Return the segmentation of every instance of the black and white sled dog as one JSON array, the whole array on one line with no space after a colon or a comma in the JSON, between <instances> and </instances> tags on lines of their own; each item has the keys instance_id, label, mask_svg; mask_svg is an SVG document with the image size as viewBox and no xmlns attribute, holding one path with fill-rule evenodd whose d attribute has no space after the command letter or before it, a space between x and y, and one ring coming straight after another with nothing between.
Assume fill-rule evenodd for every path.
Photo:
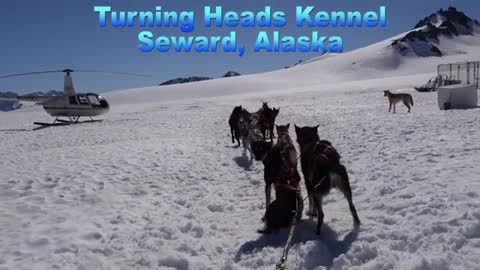
<instances>
[{"instance_id":1,"label":"black and white sled dog","mask_svg":"<svg viewBox=\"0 0 480 270\"><path fill-rule=\"evenodd\" d=\"M241 141L246 139L246 132L245 126L240 126L245 124L245 119L249 118L250 124L249 130L253 133L249 133L250 137L246 142L263 139L266 140L267 131L271 141L273 141L273 132L275 120L279 113L279 109L275 108L271 109L265 101L259 110L255 113L251 114L245 109L241 106L236 106L233 110L230 116L229 121L230 131L231 135L232 143L235 143L235 139L240 147ZM245 149L250 149L249 145L247 145ZM243 119L243 122L240 121Z\"/></svg>"},{"instance_id":2,"label":"black and white sled dog","mask_svg":"<svg viewBox=\"0 0 480 270\"><path fill-rule=\"evenodd\" d=\"M297 168L297 152L294 145L292 140L289 134L289 130L290 124L288 124L284 126L275 125L276 127L278 139L277 140L277 146L281 149L281 153L283 160L284 163L288 166L292 168Z\"/></svg>"},{"instance_id":3,"label":"black and white sled dog","mask_svg":"<svg viewBox=\"0 0 480 270\"><path fill-rule=\"evenodd\" d=\"M235 143L236 139L238 146L243 145L244 149L244 153L249 152L250 154L250 158L253 159L254 158L251 147L251 143L255 141L259 141L264 140L263 120L265 122L265 112L263 107L253 114L249 112L241 106L238 106L233 109L229 119L229 124L231 133L232 143Z\"/></svg>"},{"instance_id":4,"label":"black and white sled dog","mask_svg":"<svg viewBox=\"0 0 480 270\"><path fill-rule=\"evenodd\" d=\"M280 228L289 226L295 213L297 220L300 220L303 212L303 203L299 183L301 179L297 169L296 156L296 151L288 132L289 125L284 126L276 126L278 137L277 143L275 145L270 141L258 140L252 143L252 150L256 160L263 162L264 166L265 195L266 203L266 209L264 217L262 219L265 223L265 228L258 231L261 233L267 233ZM275 188L275 201L271 203L271 188L273 184Z\"/></svg>"},{"instance_id":5,"label":"black and white sled dog","mask_svg":"<svg viewBox=\"0 0 480 270\"><path fill-rule=\"evenodd\" d=\"M261 107L258 111L249 115L250 119L249 125L241 128L241 139L244 146L244 151L247 152L247 150L250 154L251 159L255 158L252 149L252 144L255 142L265 141L263 137L261 123L263 115L263 111Z\"/></svg>"},{"instance_id":6,"label":"black and white sled dog","mask_svg":"<svg viewBox=\"0 0 480 270\"><path fill-rule=\"evenodd\" d=\"M329 193L332 188L337 188L343 193L348 202L350 211L352 215L355 226L359 226L360 222L352 200L352 193L346 168L341 163L339 154L329 141L321 140L318 135L318 126L314 127L299 127L295 126L297 137L297 141L300 147L301 155L301 166L305 181L309 200L309 208L307 215L313 216L318 215L316 233L320 234L321 228L323 221L324 215L322 207L322 198Z\"/></svg>"},{"instance_id":7,"label":"black and white sled dog","mask_svg":"<svg viewBox=\"0 0 480 270\"><path fill-rule=\"evenodd\" d=\"M251 148L251 142L252 132L253 134L254 130L252 130L252 125L254 125L255 121L254 114L249 113L247 110L243 109L241 113L239 114L238 125L239 132L238 133L239 139L240 139L244 149L244 155L248 151L250 154L251 159L253 159L253 156Z\"/></svg>"}]
</instances>

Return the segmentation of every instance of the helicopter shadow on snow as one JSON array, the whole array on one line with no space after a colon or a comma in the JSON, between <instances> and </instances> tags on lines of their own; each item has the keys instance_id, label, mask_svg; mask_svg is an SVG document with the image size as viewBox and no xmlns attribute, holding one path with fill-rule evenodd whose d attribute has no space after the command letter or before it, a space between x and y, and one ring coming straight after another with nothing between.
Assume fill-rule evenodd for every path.
<instances>
[{"instance_id":1,"label":"helicopter shadow on snow","mask_svg":"<svg viewBox=\"0 0 480 270\"><path fill-rule=\"evenodd\" d=\"M120 119L107 119L103 120L103 123L108 124L118 123L131 122L138 122L142 120L139 118L122 118Z\"/></svg>"},{"instance_id":2,"label":"helicopter shadow on snow","mask_svg":"<svg viewBox=\"0 0 480 270\"><path fill-rule=\"evenodd\" d=\"M129 119L115 119L117 120L103 119L91 120L83 121L72 123L66 123L48 124L50 123L41 124L37 126L30 129L25 128L11 129L0 129L0 133L26 132L31 131L36 131L54 127L58 128L64 126L77 125L82 124L86 124L101 123L105 124L120 123L127 122L140 121L140 119L138 118L131 118Z\"/></svg>"},{"instance_id":3,"label":"helicopter shadow on snow","mask_svg":"<svg viewBox=\"0 0 480 270\"><path fill-rule=\"evenodd\" d=\"M315 241L315 245L303 259L303 269L312 269L320 265L331 269L334 259L348 251L353 243L357 240L359 232L359 228L354 228L341 239L339 239L339 235L327 224L323 224L321 234L317 236L314 232L316 227L316 219L307 219L297 224L292 241L290 246L300 243L305 243L311 241ZM255 240L246 242L240 247L235 256L234 261L238 263L241 259L242 255L256 253L267 247L283 248L287 242L288 229L282 229L277 233L266 235L262 235ZM291 249L289 256L295 256ZM279 254L279 259L281 258L282 254Z\"/></svg>"},{"instance_id":4,"label":"helicopter shadow on snow","mask_svg":"<svg viewBox=\"0 0 480 270\"><path fill-rule=\"evenodd\" d=\"M41 130L52 126L44 126L40 125L29 129L25 128L11 129L0 129L0 133L10 133L21 132L25 132Z\"/></svg>"},{"instance_id":5,"label":"helicopter shadow on snow","mask_svg":"<svg viewBox=\"0 0 480 270\"><path fill-rule=\"evenodd\" d=\"M22 128L16 129L0 129L0 133L9 133L24 132L35 131L44 129L50 126L39 126L29 129Z\"/></svg>"},{"instance_id":6,"label":"helicopter shadow on snow","mask_svg":"<svg viewBox=\"0 0 480 270\"><path fill-rule=\"evenodd\" d=\"M55 123L41 123L37 124L35 123L36 126L30 129L23 128L13 129L0 129L0 133L6 132L4 133L23 132L34 131L43 130L43 129L56 127L57 128L61 127L74 125L85 124L90 123L88 124L97 123L101 123L105 121L103 119L99 119L97 120L91 120L76 122L67 123L63 122Z\"/></svg>"},{"instance_id":7,"label":"helicopter shadow on snow","mask_svg":"<svg viewBox=\"0 0 480 270\"><path fill-rule=\"evenodd\" d=\"M0 132L6 132L4 133L13 132L20 132L31 131L35 129L27 129L21 128L19 129L0 129Z\"/></svg>"}]
</instances>

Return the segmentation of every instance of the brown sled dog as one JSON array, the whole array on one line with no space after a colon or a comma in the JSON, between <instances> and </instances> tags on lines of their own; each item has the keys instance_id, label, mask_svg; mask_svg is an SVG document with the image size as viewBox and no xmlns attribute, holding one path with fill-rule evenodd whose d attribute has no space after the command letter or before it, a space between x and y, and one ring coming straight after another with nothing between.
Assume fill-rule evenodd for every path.
<instances>
[{"instance_id":1,"label":"brown sled dog","mask_svg":"<svg viewBox=\"0 0 480 270\"><path fill-rule=\"evenodd\" d=\"M346 168L340 162L340 156L336 150L329 141L321 140L318 135L318 126L314 127L295 127L297 135L297 140L300 146L301 154L301 165L305 180L309 201L309 211L306 215L318 215L316 233L320 234L321 228L323 221L324 215L322 207L322 197L328 194L332 188L337 188L343 193L348 202L355 226L361 225L352 200L352 193Z\"/></svg>"},{"instance_id":2,"label":"brown sled dog","mask_svg":"<svg viewBox=\"0 0 480 270\"><path fill-rule=\"evenodd\" d=\"M392 93L388 90L384 90L384 96L388 97L389 103L389 111L390 113L393 105L393 113L395 113L395 105L398 103L403 102L404 105L408 108L408 112L411 112L411 106L415 105L411 95L406 93Z\"/></svg>"}]
</instances>

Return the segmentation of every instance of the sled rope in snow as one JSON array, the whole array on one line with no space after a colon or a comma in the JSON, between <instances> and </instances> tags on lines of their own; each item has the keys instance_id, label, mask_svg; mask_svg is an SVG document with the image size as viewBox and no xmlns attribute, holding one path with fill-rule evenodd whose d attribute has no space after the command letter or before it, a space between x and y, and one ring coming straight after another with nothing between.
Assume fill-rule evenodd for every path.
<instances>
[{"instance_id":1,"label":"sled rope in snow","mask_svg":"<svg viewBox=\"0 0 480 270\"><path fill-rule=\"evenodd\" d=\"M298 208L298 198L296 198L296 210L293 211L294 213L291 224L290 224L288 236L286 244L283 251L282 257L279 262L276 266L276 270L288 270L287 260L288 254L289 249L291 241L293 238L295 228L297 220Z\"/></svg>"},{"instance_id":2,"label":"sled rope in snow","mask_svg":"<svg viewBox=\"0 0 480 270\"><path fill-rule=\"evenodd\" d=\"M292 219L292 221L289 228L289 232L286 245L285 245L282 256L279 263L276 266L276 270L288 270L287 259L290 245L291 241L293 238L295 228L297 220L298 211L298 196L296 199L296 210L294 211L294 215ZM308 199L308 195L303 199L303 203L304 202Z\"/></svg>"}]
</instances>

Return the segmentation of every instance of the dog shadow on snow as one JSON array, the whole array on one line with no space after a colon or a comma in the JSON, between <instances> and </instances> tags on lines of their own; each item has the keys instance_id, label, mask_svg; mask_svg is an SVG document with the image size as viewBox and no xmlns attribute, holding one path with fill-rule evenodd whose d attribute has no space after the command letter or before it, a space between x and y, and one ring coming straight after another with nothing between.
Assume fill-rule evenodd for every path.
<instances>
[{"instance_id":1,"label":"dog shadow on snow","mask_svg":"<svg viewBox=\"0 0 480 270\"><path fill-rule=\"evenodd\" d=\"M244 155L236 157L233 159L238 166L245 169L246 170L250 170L250 169L253 164L253 159L252 159L245 153L242 154Z\"/></svg>"},{"instance_id":2,"label":"dog shadow on snow","mask_svg":"<svg viewBox=\"0 0 480 270\"><path fill-rule=\"evenodd\" d=\"M304 220L300 223L296 225L294 236L291 243L291 248L296 244L314 241L314 246L308 254L303 259L303 269L312 269L320 265L331 269L334 259L347 252L350 248L353 242L357 240L359 229L353 229L340 240L338 234L325 223L322 226L322 230L320 236L314 233L316 226L316 220ZM240 262L242 255L259 252L266 247L270 247L283 248L286 244L288 233L288 229L282 229L277 233L266 235L261 235L258 239L244 243L237 252L234 259L235 262ZM290 256L295 256L292 249L290 249ZM281 255L279 252L279 260Z\"/></svg>"}]
</instances>

